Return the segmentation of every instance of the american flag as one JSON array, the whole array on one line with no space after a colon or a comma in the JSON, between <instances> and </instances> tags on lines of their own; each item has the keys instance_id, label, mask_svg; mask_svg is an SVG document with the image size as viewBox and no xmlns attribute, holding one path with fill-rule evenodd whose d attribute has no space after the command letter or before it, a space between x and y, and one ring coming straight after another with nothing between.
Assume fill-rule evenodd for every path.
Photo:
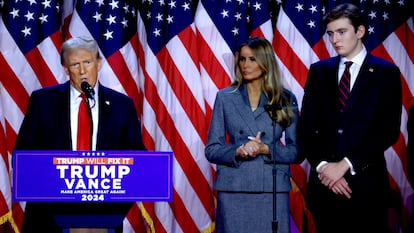
<instances>
[{"instance_id":1,"label":"american flag","mask_svg":"<svg viewBox=\"0 0 414 233\"><path fill-rule=\"evenodd\" d=\"M195 21L196 28L198 35L198 40L200 56L199 60L201 77L203 82L204 94L208 107L208 111L211 111L217 90L224 88L233 81L233 67L234 69L233 55L238 46L250 36L262 36L271 41L273 37L273 32L268 1L264 0L250 1L239 1L235 0L227 1L223 1L201 0L196 10ZM209 120L210 112L207 115Z\"/></svg>"},{"instance_id":2,"label":"american flag","mask_svg":"<svg viewBox=\"0 0 414 233\"><path fill-rule=\"evenodd\" d=\"M0 75L0 116L1 124L0 151L1 155L0 166L0 213L0 223L6 223L4 228L12 230L16 232L22 221L25 203L12 203L11 194L11 153L18 131L26 110L29 96L32 91L41 87L56 84L65 80L65 75L60 65L59 51L61 42L60 23L60 2L45 1L41 3L34 1L1 1L0 36Z\"/></svg>"},{"instance_id":3,"label":"american flag","mask_svg":"<svg viewBox=\"0 0 414 233\"><path fill-rule=\"evenodd\" d=\"M203 150L206 137L206 130L205 105L199 72L197 42L194 27L194 1L143 1L139 7L138 18L139 57L140 65L139 73L140 87L143 93L143 106L144 144L151 150L165 150L174 152L173 173L173 202L167 203L143 203L142 208L149 214L144 215L152 231L159 232L207 232L213 227L214 201L211 188L212 176L211 168L204 156Z\"/></svg>"},{"instance_id":4,"label":"american flag","mask_svg":"<svg viewBox=\"0 0 414 233\"><path fill-rule=\"evenodd\" d=\"M252 35L264 36L272 42L283 73L285 84L301 101L307 69L312 62L335 54L324 33L322 15L341 1L221 0L145 0L141 1L97 0L70 1L42 0L0 0L0 127L0 232L18 232L24 212L25 203L13 203L11 199L11 152L32 91L39 88L63 82L68 79L60 65L59 51L63 38L85 35L93 37L98 41L104 60L99 79L103 84L131 96L135 101L143 126L143 139L148 150L174 151L173 202L137 203L124 221L124 232L214 232L214 213L215 203L212 185L215 169L204 157L204 147L215 95L218 90L230 84L233 79L233 53L239 44ZM413 25L412 6L408 1L355 1L368 17L371 28L367 48L399 65L404 83L404 109L401 122L406 122L408 107L413 104L411 90L414 83L407 78L414 75ZM403 123L399 142L387 151L387 160L392 181L402 208L396 208L393 225L396 232L403 232L412 212L411 205L414 193L405 173L405 145L407 136L406 127ZM307 163L292 165L294 189L291 193L292 219L292 232L313 232L312 219L302 198L306 193Z\"/></svg>"}]
</instances>

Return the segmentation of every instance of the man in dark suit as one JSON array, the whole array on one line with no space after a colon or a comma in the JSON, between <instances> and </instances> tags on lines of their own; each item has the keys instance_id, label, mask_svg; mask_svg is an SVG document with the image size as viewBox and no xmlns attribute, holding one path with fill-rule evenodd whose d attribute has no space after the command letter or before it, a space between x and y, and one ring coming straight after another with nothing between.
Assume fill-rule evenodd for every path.
<instances>
[{"instance_id":1,"label":"man in dark suit","mask_svg":"<svg viewBox=\"0 0 414 233\"><path fill-rule=\"evenodd\" d=\"M361 41L366 33L366 27L358 8L350 4L343 4L336 7L326 15L327 33L330 41L338 56L317 62L310 67L304 91L301 115L298 127L298 138L301 151L311 165L308 187L307 204L313 215L318 233L367 232L387 232L387 205L389 201L390 189L384 151L396 142L400 134L402 91L399 69L393 64L369 54ZM346 90L341 90L339 86L344 85L340 80L346 68L345 63L351 60L348 77L350 94L346 97Z\"/></svg>"},{"instance_id":2,"label":"man in dark suit","mask_svg":"<svg viewBox=\"0 0 414 233\"><path fill-rule=\"evenodd\" d=\"M92 119L92 130L88 130L90 134L90 146L85 150L144 150L141 134L141 125L132 99L121 93L105 87L98 82L98 72L102 65L97 43L93 40L85 38L71 38L62 44L61 55L61 62L70 80L68 82L34 91L31 95L27 111L18 134L14 150L77 150L78 110L82 99L80 95L84 92L80 85L85 81L93 88L94 96L90 96L89 102L90 108L89 115ZM56 213L66 214L87 213L115 214L126 213L133 203L27 203L22 228L22 233L35 232L63 232L56 224L52 215ZM122 224L117 231L122 232Z\"/></svg>"}]
</instances>

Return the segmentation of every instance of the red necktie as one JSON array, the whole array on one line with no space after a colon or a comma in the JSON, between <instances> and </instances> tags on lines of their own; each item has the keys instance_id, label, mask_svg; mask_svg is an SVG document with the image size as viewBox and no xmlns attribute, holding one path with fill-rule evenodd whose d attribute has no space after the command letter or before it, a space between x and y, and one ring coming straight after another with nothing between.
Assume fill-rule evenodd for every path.
<instances>
[{"instance_id":1,"label":"red necktie","mask_svg":"<svg viewBox=\"0 0 414 233\"><path fill-rule=\"evenodd\" d=\"M339 85L339 96L340 112L344 112L343 111L346 105L346 103L350 94L350 73L349 69L353 62L352 61L349 61L345 62L345 69L342 75Z\"/></svg>"},{"instance_id":2,"label":"red necktie","mask_svg":"<svg viewBox=\"0 0 414 233\"><path fill-rule=\"evenodd\" d=\"M91 148L90 143L91 145L91 139L90 134L91 130L91 122L89 116L87 104L85 94L81 94L82 99L80 105L79 104L78 121L78 125L77 146L77 150L90 150Z\"/></svg>"}]
</instances>

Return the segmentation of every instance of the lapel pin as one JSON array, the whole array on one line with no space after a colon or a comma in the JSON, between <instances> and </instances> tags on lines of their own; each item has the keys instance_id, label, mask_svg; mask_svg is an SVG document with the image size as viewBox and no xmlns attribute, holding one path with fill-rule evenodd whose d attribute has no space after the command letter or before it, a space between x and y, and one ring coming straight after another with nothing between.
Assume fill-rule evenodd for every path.
<instances>
[{"instance_id":1,"label":"lapel pin","mask_svg":"<svg viewBox=\"0 0 414 233\"><path fill-rule=\"evenodd\" d=\"M374 72L374 68L369 68L369 72Z\"/></svg>"}]
</instances>

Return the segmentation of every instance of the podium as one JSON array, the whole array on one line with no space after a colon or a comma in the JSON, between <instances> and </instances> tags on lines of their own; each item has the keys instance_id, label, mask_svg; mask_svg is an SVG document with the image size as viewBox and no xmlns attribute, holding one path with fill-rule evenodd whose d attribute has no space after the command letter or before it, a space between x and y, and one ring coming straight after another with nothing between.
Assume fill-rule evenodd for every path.
<instances>
[{"instance_id":1,"label":"podium","mask_svg":"<svg viewBox=\"0 0 414 233\"><path fill-rule=\"evenodd\" d=\"M122 229L123 221L128 213L129 209L121 209L124 211L102 213L103 212L88 213L90 214L79 213L79 210L86 209L81 207L76 214L76 212L71 214L67 213L55 213L53 217L56 224L58 226L61 228L63 233L69 233L80 232L85 233L90 232L117 233L116 229ZM129 207L132 207L132 203L130 203Z\"/></svg>"},{"instance_id":2,"label":"podium","mask_svg":"<svg viewBox=\"0 0 414 233\"><path fill-rule=\"evenodd\" d=\"M134 203L138 201L150 202L155 201L172 201L172 152L126 151L13 151L13 201L27 201L27 207L40 212L45 212L52 217L54 222L63 233L115 233L122 229L123 221Z\"/></svg>"},{"instance_id":3,"label":"podium","mask_svg":"<svg viewBox=\"0 0 414 233\"><path fill-rule=\"evenodd\" d=\"M87 216L83 215L56 215L55 220L58 226L62 227L62 233L71 233L79 231L80 232L90 232L88 231L107 233L116 233L115 229L121 226L126 215L115 215L88 215Z\"/></svg>"}]
</instances>

